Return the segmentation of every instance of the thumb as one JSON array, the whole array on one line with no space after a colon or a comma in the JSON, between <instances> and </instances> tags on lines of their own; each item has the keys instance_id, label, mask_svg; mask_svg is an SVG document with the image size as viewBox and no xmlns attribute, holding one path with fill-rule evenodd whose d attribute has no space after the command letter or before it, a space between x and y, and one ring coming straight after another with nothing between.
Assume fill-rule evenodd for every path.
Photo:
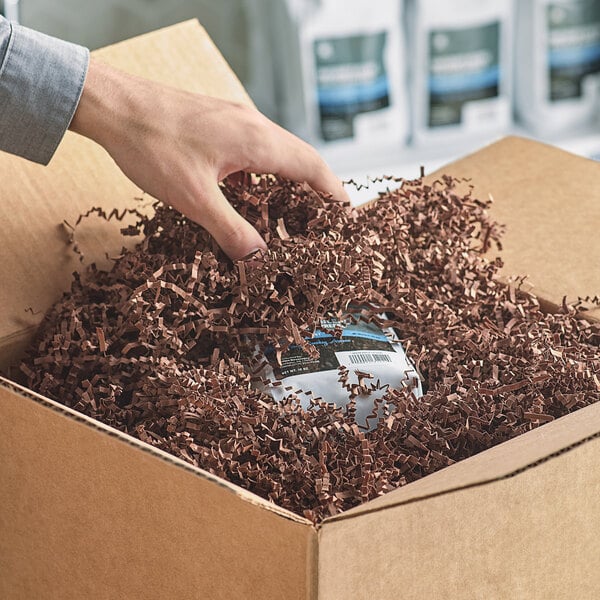
<instances>
[{"instance_id":1,"label":"thumb","mask_svg":"<svg viewBox=\"0 0 600 600\"><path fill-rule=\"evenodd\" d=\"M201 199L195 198L194 209L187 212L187 216L205 228L214 238L223 251L233 260L238 260L259 249L266 249L266 244L256 229L237 212L226 199L217 183L213 182L207 182L206 186L202 186Z\"/></svg>"}]
</instances>

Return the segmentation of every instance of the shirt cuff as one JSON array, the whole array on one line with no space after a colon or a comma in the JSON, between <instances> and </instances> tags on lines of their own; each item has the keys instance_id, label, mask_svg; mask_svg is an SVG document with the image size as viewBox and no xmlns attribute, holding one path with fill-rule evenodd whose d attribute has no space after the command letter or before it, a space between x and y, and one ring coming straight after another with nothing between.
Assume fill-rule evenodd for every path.
<instances>
[{"instance_id":1,"label":"shirt cuff","mask_svg":"<svg viewBox=\"0 0 600 600\"><path fill-rule=\"evenodd\" d=\"M2 65L8 44L10 38L11 30L10 22L1 16L0 17L0 67Z\"/></svg>"},{"instance_id":2,"label":"shirt cuff","mask_svg":"<svg viewBox=\"0 0 600 600\"><path fill-rule=\"evenodd\" d=\"M72 120L82 92L89 62L89 52L86 48L51 37L12 23L11 30L0 71L0 149L44 165L49 162Z\"/></svg>"}]
</instances>

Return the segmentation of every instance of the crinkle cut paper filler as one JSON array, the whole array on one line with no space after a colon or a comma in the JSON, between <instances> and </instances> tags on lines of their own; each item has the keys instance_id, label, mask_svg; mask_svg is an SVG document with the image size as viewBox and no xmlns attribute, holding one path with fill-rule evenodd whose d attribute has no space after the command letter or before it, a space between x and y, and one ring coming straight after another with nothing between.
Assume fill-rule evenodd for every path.
<instances>
[{"instance_id":1,"label":"crinkle cut paper filler","mask_svg":"<svg viewBox=\"0 0 600 600\"><path fill-rule=\"evenodd\" d=\"M269 248L246 261L230 262L204 230L172 209L157 203L152 218L139 216L138 225L122 231L143 234L137 249L121 253L108 273L91 267L48 313L22 367L28 387L317 522L415 480L600 399L599 326L575 316L577 306L565 306L557 314L543 314L535 297L522 289L523 278L504 285L495 281L502 261L483 256L490 245L500 245L501 228L486 215L489 202L475 199L464 183L445 176L433 184L387 178L396 189L380 194L377 201L358 209L335 201L304 186L271 176L235 175L222 184L225 195L265 238ZM328 403L326 398L311 398L311 410L302 410L299 391L280 403L254 388L247 358L250 349L271 343L279 354L294 342L313 352L306 340L324 316L350 317L349 304L362 306L362 317L384 327L393 326L424 379L425 394L419 400L404 390L387 389L371 416L372 431L356 426L352 401L344 410ZM366 384L348 393L369 393ZM347 385L347 374L340 372L340 385Z\"/></svg>"}]
</instances>

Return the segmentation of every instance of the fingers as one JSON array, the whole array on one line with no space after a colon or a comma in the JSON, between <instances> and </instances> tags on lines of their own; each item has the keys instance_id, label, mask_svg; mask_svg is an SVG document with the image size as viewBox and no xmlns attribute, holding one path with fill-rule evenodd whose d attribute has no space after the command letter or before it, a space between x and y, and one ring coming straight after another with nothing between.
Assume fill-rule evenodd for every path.
<instances>
[{"instance_id":1,"label":"fingers","mask_svg":"<svg viewBox=\"0 0 600 600\"><path fill-rule=\"evenodd\" d=\"M350 198L344 188L342 183L315 149L301 139L268 120L268 134L261 137L258 143L262 146L253 158L250 170L260 173L274 173L291 180L299 182L307 182L312 188L331 195L336 200L350 202Z\"/></svg>"},{"instance_id":2,"label":"fingers","mask_svg":"<svg viewBox=\"0 0 600 600\"><path fill-rule=\"evenodd\" d=\"M336 200L350 202L350 199L340 180L333 172L324 160L314 148L285 130L285 140L280 150L277 154L279 163L276 171L279 175L295 181L306 181L313 189L330 194Z\"/></svg>"},{"instance_id":3,"label":"fingers","mask_svg":"<svg viewBox=\"0 0 600 600\"><path fill-rule=\"evenodd\" d=\"M216 181L207 181L205 186L196 191L197 197L193 198L193 206L184 211L188 217L202 226L212 235L219 246L233 260L238 260L259 249L266 249L266 244L256 229L239 214L235 210L227 200L220 189Z\"/></svg>"},{"instance_id":4,"label":"fingers","mask_svg":"<svg viewBox=\"0 0 600 600\"><path fill-rule=\"evenodd\" d=\"M310 176L306 178L307 183L312 187L317 190L331 194L334 199L343 202L350 202L350 197L344 188L342 183L337 176L335 176L326 163L319 157Z\"/></svg>"}]
</instances>

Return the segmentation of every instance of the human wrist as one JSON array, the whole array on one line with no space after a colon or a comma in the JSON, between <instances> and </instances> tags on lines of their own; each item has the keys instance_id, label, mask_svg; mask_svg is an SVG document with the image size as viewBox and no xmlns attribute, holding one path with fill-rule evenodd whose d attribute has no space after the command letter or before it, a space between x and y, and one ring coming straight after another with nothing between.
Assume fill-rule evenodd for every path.
<instances>
[{"instance_id":1,"label":"human wrist","mask_svg":"<svg viewBox=\"0 0 600 600\"><path fill-rule=\"evenodd\" d=\"M105 147L121 127L123 119L131 103L127 98L126 87L121 80L127 75L91 58L83 90L79 103L69 127L70 130L89 138Z\"/></svg>"}]
</instances>

